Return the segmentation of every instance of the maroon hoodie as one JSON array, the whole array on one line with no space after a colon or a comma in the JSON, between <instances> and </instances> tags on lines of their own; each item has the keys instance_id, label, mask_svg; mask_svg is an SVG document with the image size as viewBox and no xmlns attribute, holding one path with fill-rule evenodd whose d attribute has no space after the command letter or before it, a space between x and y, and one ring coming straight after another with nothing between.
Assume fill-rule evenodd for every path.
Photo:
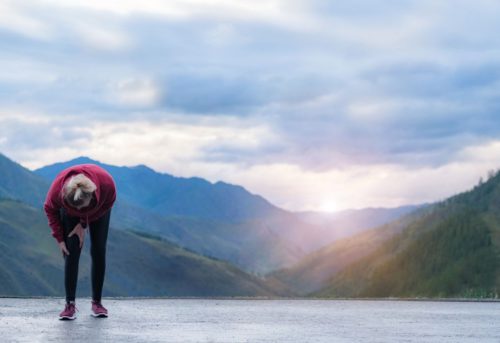
<instances>
[{"instance_id":1,"label":"maroon hoodie","mask_svg":"<svg viewBox=\"0 0 500 343\"><path fill-rule=\"evenodd\" d=\"M60 209L64 207L68 215L80 218L80 222L85 223L89 223L96 220L106 213L113 205L116 198L116 190L114 181L111 175L105 169L93 164L82 164L70 167L62 171L57 175L48 192L44 205L44 209L48 218L49 225L52 230L52 235L58 242L62 242L64 239L63 231L60 219ZM63 194L64 185L72 176L82 173L92 180L97 187L90 205L79 210L68 205L64 199Z\"/></svg>"}]
</instances>

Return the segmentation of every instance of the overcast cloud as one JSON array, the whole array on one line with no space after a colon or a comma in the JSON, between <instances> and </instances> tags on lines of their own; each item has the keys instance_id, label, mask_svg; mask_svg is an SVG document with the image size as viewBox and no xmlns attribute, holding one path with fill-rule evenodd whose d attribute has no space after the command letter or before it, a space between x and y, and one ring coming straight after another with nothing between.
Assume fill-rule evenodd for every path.
<instances>
[{"instance_id":1,"label":"overcast cloud","mask_svg":"<svg viewBox=\"0 0 500 343\"><path fill-rule=\"evenodd\" d=\"M160 171L182 176L197 176L239 184L288 209L334 209L371 206L393 206L437 200L471 187L489 169L500 167L500 3L493 1L223 1L129 1L0 1L0 151L31 169L84 154L104 162L123 165L146 164Z\"/></svg>"}]
</instances>

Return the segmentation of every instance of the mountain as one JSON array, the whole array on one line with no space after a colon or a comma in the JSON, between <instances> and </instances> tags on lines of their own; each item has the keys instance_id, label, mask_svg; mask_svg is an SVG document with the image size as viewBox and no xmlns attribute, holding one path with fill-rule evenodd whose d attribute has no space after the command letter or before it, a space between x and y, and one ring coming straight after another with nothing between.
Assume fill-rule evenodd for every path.
<instances>
[{"instance_id":1,"label":"mountain","mask_svg":"<svg viewBox=\"0 0 500 343\"><path fill-rule=\"evenodd\" d=\"M223 289L230 294L259 294L286 293L288 287L296 294L329 297L497 297L500 286L500 173L468 191L436 204L421 207L395 220L376 228L368 229L359 223L360 232L329 244L324 237L336 237L329 230L343 232L341 228L328 227L334 218L303 217L271 206L261 212L252 210L234 220L225 218L222 212L209 217L197 209L175 212L172 205L163 215L161 201L131 200L132 194L148 194L148 189L156 185L158 194L173 191L174 187L162 178L174 178L143 166L129 168L120 166L129 179L118 178L119 195L124 181L129 189L117 203L113 226L114 242L109 248L121 259L113 266L118 276L110 276L110 294L135 294L145 289L155 294L170 289L169 294L182 294L182 290L194 286L189 291L198 294L215 294ZM54 247L51 236L45 233L43 239L28 229L36 227L47 232L46 220L41 212L19 201L5 200L5 209L0 219L1 239L0 260L0 275L8 291L17 289L27 292L47 288L53 278L60 274L49 246ZM0 178L1 195L33 201L50 180L35 177L21 167L4 159L7 178ZM264 282L220 260L201 256L190 250L192 246L208 255L218 254L228 260L254 267L260 271L291 265L267 275ZM174 263L169 271L154 269L155 261L161 261L160 266ZM35 279L36 287L26 290L25 281ZM139 178L130 177L137 169L148 172ZM189 250L164 240L170 236ZM215 289L201 284L207 279L216 284ZM23 186L21 194L16 194L16 183ZM220 206L207 205L213 210L222 211ZM198 189L199 179L195 179L192 189ZM374 223L381 218L376 216L366 221ZM29 215L29 209L38 213L40 217ZM40 270L29 268L30 264L41 266ZM167 280L178 280L166 288ZM143 280L139 283L130 268ZM193 201L194 207L203 206L201 202ZM315 246L322 246L321 250L313 251ZM246 201L257 200L250 195ZM20 261L17 248L22 252ZM126 260L130 267L123 267ZM209 191L203 196L211 197Z\"/></svg>"},{"instance_id":2,"label":"mountain","mask_svg":"<svg viewBox=\"0 0 500 343\"><path fill-rule=\"evenodd\" d=\"M226 262L201 256L155 237L122 230L111 227L108 240L107 267L105 296L236 296L277 295L276 291L258 278L242 271ZM46 219L42 211L18 201L2 199L0 205L0 296L63 295L63 260L47 226ZM88 251L89 242L87 237L81 258L78 294L88 296L90 291L90 259Z\"/></svg>"},{"instance_id":3,"label":"mountain","mask_svg":"<svg viewBox=\"0 0 500 343\"><path fill-rule=\"evenodd\" d=\"M381 244L406 228L408 224L422 215L426 208L421 208L383 226L365 230L351 236L336 240L332 243L307 255L296 263L286 268L274 271L266 275L267 281L283 284L296 293L304 296L327 286L330 279L335 275L353 263L375 251Z\"/></svg>"},{"instance_id":4,"label":"mountain","mask_svg":"<svg viewBox=\"0 0 500 343\"><path fill-rule=\"evenodd\" d=\"M265 219L261 221L257 220L234 223L195 218L174 216L162 216L139 207L130 207L122 201L117 201L113 211L112 222L115 227L122 229L133 229L148 234L158 236L201 254L228 261L250 272L260 273L279 268L284 265L292 263L305 254L302 250L277 233L267 224ZM276 230L282 226L275 225Z\"/></svg>"},{"instance_id":5,"label":"mountain","mask_svg":"<svg viewBox=\"0 0 500 343\"><path fill-rule=\"evenodd\" d=\"M181 247L160 237L142 232L132 232L133 225L119 231L113 224L110 229L108 245L108 270L106 278L106 294L126 296L134 295L161 296L208 296L265 295L288 294L277 282L274 287L266 284L258 277L248 274L227 262L201 255ZM47 220L41 206L49 185L46 180L0 154L0 281L0 295L63 295L63 261L47 224ZM79 294L89 294L89 254L85 248L81 258L80 273Z\"/></svg>"},{"instance_id":6,"label":"mountain","mask_svg":"<svg viewBox=\"0 0 500 343\"><path fill-rule=\"evenodd\" d=\"M431 211L417 221L412 223L403 231L386 242L373 253L347 268L330 280L328 286L321 290L316 294L328 296L360 296L375 297L398 296L410 297L417 296L462 297L498 297L500 286L500 173L496 173L485 183L478 185L473 189L448 199L433 207Z\"/></svg>"},{"instance_id":7,"label":"mountain","mask_svg":"<svg viewBox=\"0 0 500 343\"><path fill-rule=\"evenodd\" d=\"M260 196L252 194L240 186L219 182L213 184L200 178L182 178L163 173L159 173L143 165L132 167L119 167L98 162L85 156L62 163L58 163L35 170L36 174L50 181L63 169L76 164L87 163L97 164L108 170L115 180L119 192L111 223L118 228L130 228L160 236L182 246L200 253L229 261L250 272L263 273L294 263L307 253L325 242L322 236L325 228L306 223L292 213L276 207Z\"/></svg>"},{"instance_id":8,"label":"mountain","mask_svg":"<svg viewBox=\"0 0 500 343\"><path fill-rule=\"evenodd\" d=\"M500 173L496 173L487 182L479 184L471 190L457 195L441 202L418 210L395 223L391 223L376 230L371 230L344 240L340 240L316 253L310 255L293 267L268 276L287 285L293 285L303 293L310 292L313 296L328 297L497 297L500 289ZM320 278L320 282L316 282L314 278Z\"/></svg>"},{"instance_id":9,"label":"mountain","mask_svg":"<svg viewBox=\"0 0 500 343\"><path fill-rule=\"evenodd\" d=\"M41 207L45 198L46 193L50 183L44 178L33 173L0 153L0 197L20 200L35 207Z\"/></svg>"},{"instance_id":10,"label":"mountain","mask_svg":"<svg viewBox=\"0 0 500 343\"><path fill-rule=\"evenodd\" d=\"M213 184L201 178L196 177L186 178L173 176L169 174L157 172L147 166L141 165L133 167L122 167L101 163L86 157L80 157L69 161L58 163L40 168L33 171L47 180L53 180L60 171L76 164L90 163L99 165L106 169L114 178L119 190L118 194L126 203L136 207L146 208L155 213L165 216L173 215L214 220L221 220L227 222L237 222L245 220L265 217L271 214L283 212L280 208L276 207L260 196L251 193L240 186L228 184L220 181Z\"/></svg>"},{"instance_id":11,"label":"mountain","mask_svg":"<svg viewBox=\"0 0 500 343\"><path fill-rule=\"evenodd\" d=\"M1 193L10 198L17 198L36 207L41 207L48 186L55 176L63 169L75 164L94 163L106 168L114 177L118 188L118 198L114 208L111 223L116 228L137 231L155 235L198 253L228 261L249 272L262 274L291 265L310 252L340 237L354 233L366 227L341 226L349 221L330 223L326 220L319 225L309 222L297 214L278 208L259 196L252 194L241 187L220 182L213 184L200 178L181 178L157 172L143 165L132 167L120 167L104 164L86 157L80 157L69 161L55 164L38 169L34 173L5 158L2 170L13 170L11 178L0 178L0 186L11 191ZM8 185L21 185L25 188L19 195L13 193L13 187Z\"/></svg>"}]
</instances>

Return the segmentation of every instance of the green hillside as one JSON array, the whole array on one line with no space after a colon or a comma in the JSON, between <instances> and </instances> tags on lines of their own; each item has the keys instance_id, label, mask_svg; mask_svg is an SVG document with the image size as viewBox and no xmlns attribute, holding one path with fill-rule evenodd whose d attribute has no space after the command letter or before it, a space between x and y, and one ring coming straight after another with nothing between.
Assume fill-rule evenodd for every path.
<instances>
[{"instance_id":1,"label":"green hillside","mask_svg":"<svg viewBox=\"0 0 500 343\"><path fill-rule=\"evenodd\" d=\"M400 219L385 225L359 233L350 237L341 239L309 254L292 266L275 271L265 276L268 282L278 282L284 284L289 288L298 294L305 295L327 286L330 279L337 273L356 261L374 252L381 244L406 228L408 224L420 217L427 210L424 208L407 215Z\"/></svg>"},{"instance_id":2,"label":"green hillside","mask_svg":"<svg viewBox=\"0 0 500 343\"><path fill-rule=\"evenodd\" d=\"M481 183L472 190L455 196L432 207L417 219L409 223L405 229L387 240L372 252L347 266L337 273L327 282L327 286L312 295L318 296L337 297L497 297L500 289L500 174L496 173L485 183Z\"/></svg>"},{"instance_id":3,"label":"green hillside","mask_svg":"<svg viewBox=\"0 0 500 343\"><path fill-rule=\"evenodd\" d=\"M201 256L158 238L110 228L108 246L107 271L105 285L105 295L122 296L241 296L276 295L276 291L258 278L248 274L226 262ZM46 218L41 210L35 209L16 200L0 199L0 281L0 295L16 296L51 295L63 295L63 260L48 227ZM89 295L90 289L89 279L90 271L89 242L87 237L81 259L78 295Z\"/></svg>"},{"instance_id":4,"label":"green hillside","mask_svg":"<svg viewBox=\"0 0 500 343\"><path fill-rule=\"evenodd\" d=\"M235 223L181 216L162 216L145 208L133 206L123 201L117 201L113 210L115 215L111 222L115 227L123 229L131 229L161 237L176 244L203 255L215 257L230 262L238 267L250 272L260 273L279 268L284 264L290 264L298 260L305 253L297 247L292 240L277 232L281 225L267 226L267 220L257 220ZM295 222L296 231L300 228L299 223ZM284 215L281 220L285 222ZM258 250L259 254L254 253Z\"/></svg>"},{"instance_id":5,"label":"green hillside","mask_svg":"<svg viewBox=\"0 0 500 343\"><path fill-rule=\"evenodd\" d=\"M0 197L20 200L37 208L41 208L47 191L49 187L49 182L42 177L37 175L0 153Z\"/></svg>"}]
</instances>

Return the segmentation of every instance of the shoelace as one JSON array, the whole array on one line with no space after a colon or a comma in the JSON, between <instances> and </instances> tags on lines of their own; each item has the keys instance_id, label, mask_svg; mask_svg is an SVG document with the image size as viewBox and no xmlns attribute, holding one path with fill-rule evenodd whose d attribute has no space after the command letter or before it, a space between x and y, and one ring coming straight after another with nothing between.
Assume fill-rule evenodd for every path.
<instances>
[{"instance_id":1,"label":"shoelace","mask_svg":"<svg viewBox=\"0 0 500 343\"><path fill-rule=\"evenodd\" d=\"M67 310L72 306L74 307L75 311L79 312L78 307L77 309L76 304L72 303L74 304L69 303L71 304L66 304L66 306L65 310Z\"/></svg>"},{"instance_id":2,"label":"shoelace","mask_svg":"<svg viewBox=\"0 0 500 343\"><path fill-rule=\"evenodd\" d=\"M106 311L105 310L105 309L101 303L99 302L93 302L93 303L99 311L100 310Z\"/></svg>"}]
</instances>

